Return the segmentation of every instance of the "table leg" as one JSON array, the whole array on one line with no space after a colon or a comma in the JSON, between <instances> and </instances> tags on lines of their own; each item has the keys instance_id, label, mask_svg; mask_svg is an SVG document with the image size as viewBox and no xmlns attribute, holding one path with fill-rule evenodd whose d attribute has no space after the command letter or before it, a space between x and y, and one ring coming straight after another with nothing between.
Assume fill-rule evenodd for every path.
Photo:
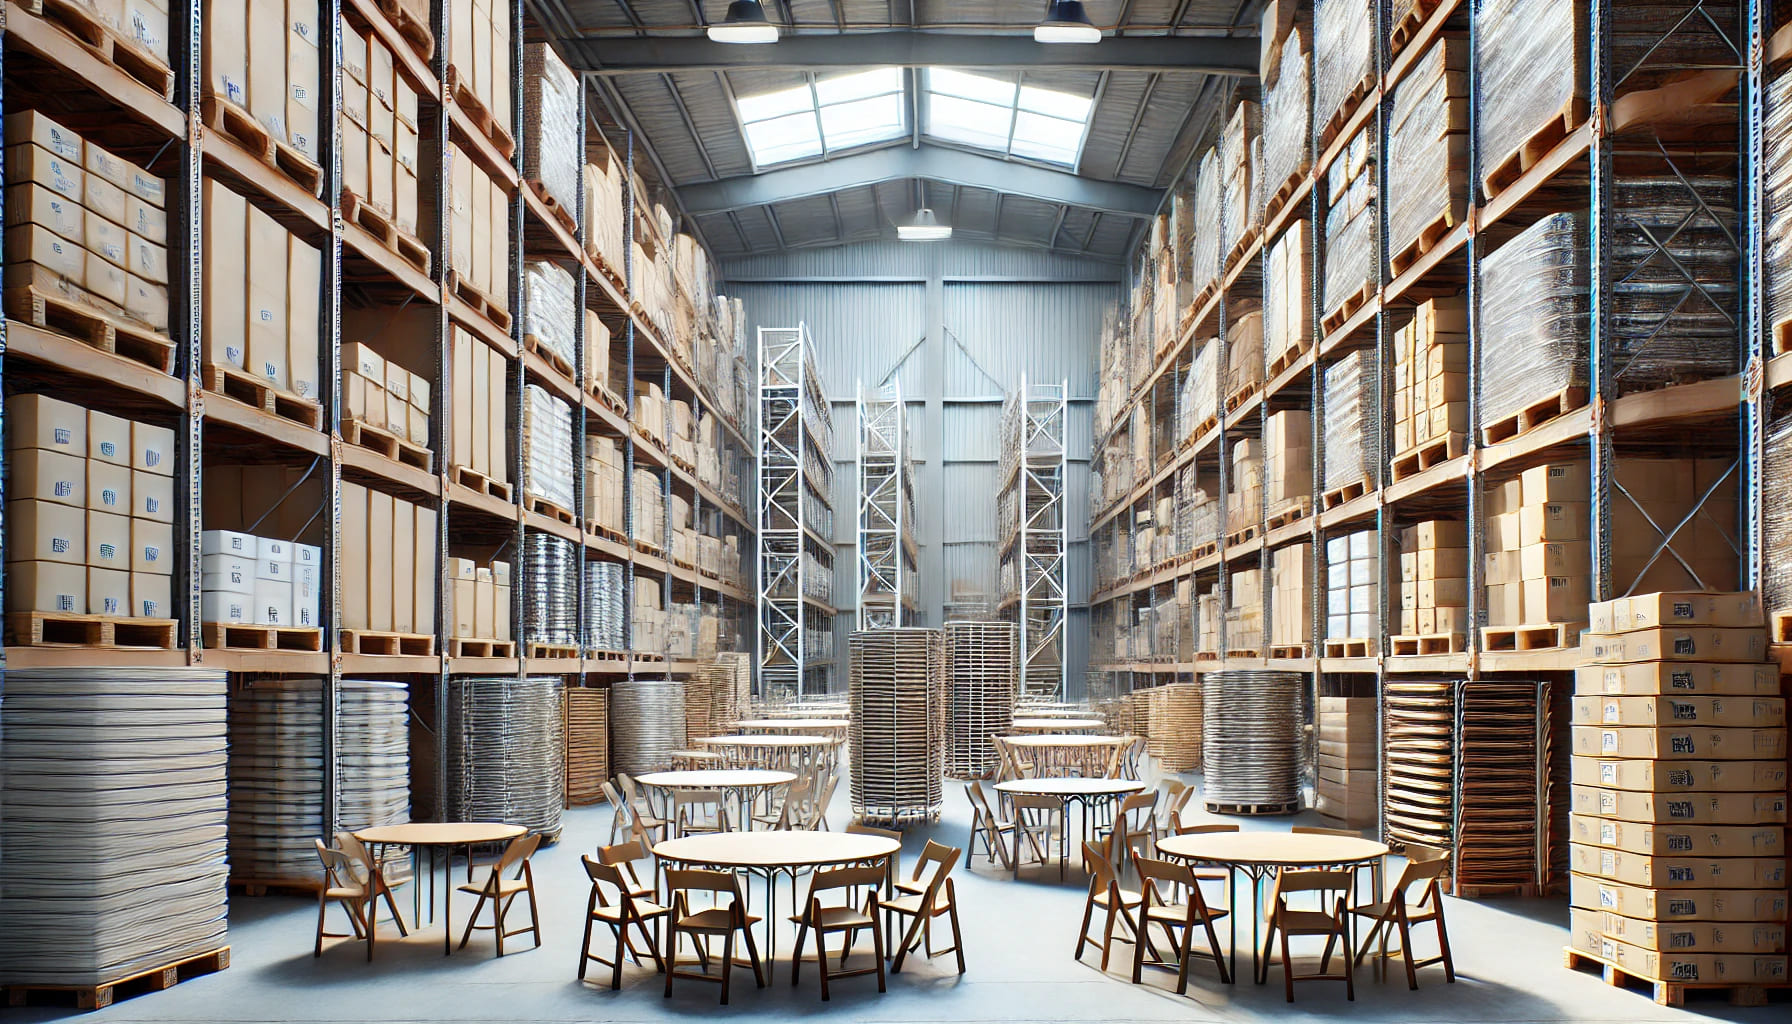
<instances>
[{"instance_id":1,"label":"table leg","mask_svg":"<svg viewBox=\"0 0 1792 1024\"><path fill-rule=\"evenodd\" d=\"M1236 903L1236 894L1237 868L1233 866L1229 868L1226 880L1226 891L1230 933L1230 973L1235 985L1237 974L1237 961L1236 948L1238 933L1237 927L1239 912Z\"/></svg>"},{"instance_id":2,"label":"table leg","mask_svg":"<svg viewBox=\"0 0 1792 1024\"><path fill-rule=\"evenodd\" d=\"M1266 971L1262 971L1259 965L1260 952L1259 945L1259 909L1261 901L1261 883L1263 876L1261 869L1253 867L1250 871L1252 886L1251 916L1252 924L1252 956L1253 976L1258 984L1267 984Z\"/></svg>"},{"instance_id":3,"label":"table leg","mask_svg":"<svg viewBox=\"0 0 1792 1024\"><path fill-rule=\"evenodd\" d=\"M452 865L454 848L450 845L446 851L443 892L444 896L444 956L451 955L453 920L451 911L452 893ZM470 861L470 846L467 852Z\"/></svg>"}]
</instances>

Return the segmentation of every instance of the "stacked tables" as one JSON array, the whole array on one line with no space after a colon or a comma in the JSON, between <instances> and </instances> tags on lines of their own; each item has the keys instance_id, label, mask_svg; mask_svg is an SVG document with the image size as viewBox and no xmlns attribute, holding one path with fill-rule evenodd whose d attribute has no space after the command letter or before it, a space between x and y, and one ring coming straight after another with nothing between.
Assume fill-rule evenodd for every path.
<instances>
[{"instance_id":1,"label":"stacked tables","mask_svg":"<svg viewBox=\"0 0 1792 1024\"><path fill-rule=\"evenodd\" d=\"M849 637L852 760L851 789L853 812L859 820L897 826L911 822L938 819L943 802L945 717L943 696L944 642L940 630L909 628L854 631Z\"/></svg>"},{"instance_id":2,"label":"stacked tables","mask_svg":"<svg viewBox=\"0 0 1792 1024\"><path fill-rule=\"evenodd\" d=\"M1011 729L1017 688L1016 669L1017 631L1013 623L963 621L946 623L944 629L946 660L946 774L954 778L986 778L998 771L1000 759L988 742L989 736L1007 734Z\"/></svg>"}]
</instances>

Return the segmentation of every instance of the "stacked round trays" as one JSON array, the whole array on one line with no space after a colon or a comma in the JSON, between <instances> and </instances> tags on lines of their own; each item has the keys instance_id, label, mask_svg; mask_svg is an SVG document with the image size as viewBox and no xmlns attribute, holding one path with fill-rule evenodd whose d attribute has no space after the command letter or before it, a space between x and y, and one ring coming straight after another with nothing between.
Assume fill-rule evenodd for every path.
<instances>
[{"instance_id":1,"label":"stacked round trays","mask_svg":"<svg viewBox=\"0 0 1792 1024\"><path fill-rule=\"evenodd\" d=\"M231 696L229 707L230 758L229 852L232 879L240 883L300 887L314 885L322 869L313 843L324 826L323 679L319 677L259 678Z\"/></svg>"},{"instance_id":2,"label":"stacked round trays","mask_svg":"<svg viewBox=\"0 0 1792 1024\"><path fill-rule=\"evenodd\" d=\"M578 553L571 543L557 536L537 531L530 531L525 535L523 566L523 577L527 587L523 610L523 634L527 643L567 646L576 646L579 641L579 624L577 619Z\"/></svg>"},{"instance_id":3,"label":"stacked round trays","mask_svg":"<svg viewBox=\"0 0 1792 1024\"><path fill-rule=\"evenodd\" d=\"M394 681L342 679L339 692L337 783L339 825L351 831L373 826L410 821L410 772L408 692L405 684Z\"/></svg>"},{"instance_id":4,"label":"stacked round trays","mask_svg":"<svg viewBox=\"0 0 1792 1024\"><path fill-rule=\"evenodd\" d=\"M947 774L952 778L975 779L990 778L1000 761L989 737L1008 733L1012 723L1016 688L1016 627L1011 623L964 621L947 623L944 628L947 665Z\"/></svg>"},{"instance_id":5,"label":"stacked round trays","mask_svg":"<svg viewBox=\"0 0 1792 1024\"><path fill-rule=\"evenodd\" d=\"M1204 674L1202 749L1205 806L1211 813L1282 814L1300 810L1302 704L1304 697L1304 677L1294 673L1263 671L1224 671Z\"/></svg>"},{"instance_id":6,"label":"stacked round trays","mask_svg":"<svg viewBox=\"0 0 1792 1024\"><path fill-rule=\"evenodd\" d=\"M561 680L556 677L455 677L449 680L446 730L448 791L445 802L448 820L512 823L556 839L561 828L564 770Z\"/></svg>"},{"instance_id":7,"label":"stacked round trays","mask_svg":"<svg viewBox=\"0 0 1792 1024\"><path fill-rule=\"evenodd\" d=\"M944 758L944 704L940 682L944 673L944 644L940 630L902 628L852 632L850 636L851 788L855 818L867 822L897 826L938 819L942 802Z\"/></svg>"},{"instance_id":8,"label":"stacked round trays","mask_svg":"<svg viewBox=\"0 0 1792 1024\"><path fill-rule=\"evenodd\" d=\"M636 775L670 768L673 751L684 748L687 742L684 685L681 681L668 679L628 679L615 682L610 691L610 721L615 725L610 756L612 771Z\"/></svg>"}]
</instances>

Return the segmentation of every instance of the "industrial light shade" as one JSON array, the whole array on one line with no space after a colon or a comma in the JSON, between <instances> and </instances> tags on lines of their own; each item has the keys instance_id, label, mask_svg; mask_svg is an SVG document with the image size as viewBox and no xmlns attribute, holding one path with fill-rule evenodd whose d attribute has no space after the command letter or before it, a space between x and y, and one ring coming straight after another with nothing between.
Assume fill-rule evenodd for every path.
<instances>
[{"instance_id":1,"label":"industrial light shade","mask_svg":"<svg viewBox=\"0 0 1792 1024\"><path fill-rule=\"evenodd\" d=\"M775 43L779 37L777 27L768 20L760 0L734 0L729 4L723 23L711 24L707 30L708 39L720 43L749 44Z\"/></svg>"},{"instance_id":2,"label":"industrial light shade","mask_svg":"<svg viewBox=\"0 0 1792 1024\"><path fill-rule=\"evenodd\" d=\"M932 241L948 239L952 234L951 225L940 223L931 209L923 207L917 210L912 223L899 225L897 229L899 239L903 241Z\"/></svg>"},{"instance_id":3,"label":"industrial light shade","mask_svg":"<svg viewBox=\"0 0 1792 1024\"><path fill-rule=\"evenodd\" d=\"M1045 20L1034 29L1035 41L1042 44L1097 43L1101 38L1100 32L1091 22L1079 0L1051 0L1047 10Z\"/></svg>"}]
</instances>

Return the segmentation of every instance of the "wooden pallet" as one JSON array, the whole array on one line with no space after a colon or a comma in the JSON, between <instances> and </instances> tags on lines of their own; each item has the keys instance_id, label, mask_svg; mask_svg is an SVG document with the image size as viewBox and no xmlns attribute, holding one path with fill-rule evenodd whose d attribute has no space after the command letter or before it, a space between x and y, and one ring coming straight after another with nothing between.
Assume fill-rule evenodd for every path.
<instances>
[{"instance_id":1,"label":"wooden pallet","mask_svg":"<svg viewBox=\"0 0 1792 1024\"><path fill-rule=\"evenodd\" d=\"M1270 194L1265 201L1264 221L1266 224L1273 221L1284 206L1292 197L1306 180L1310 167L1302 166L1290 174L1285 181Z\"/></svg>"},{"instance_id":2,"label":"wooden pallet","mask_svg":"<svg viewBox=\"0 0 1792 1024\"><path fill-rule=\"evenodd\" d=\"M1210 556L1216 553L1218 549L1218 542L1208 542L1195 545L1192 551L1193 560L1199 560Z\"/></svg>"},{"instance_id":3,"label":"wooden pallet","mask_svg":"<svg viewBox=\"0 0 1792 1024\"><path fill-rule=\"evenodd\" d=\"M1336 508L1350 501L1361 497L1371 491L1371 482L1365 478L1360 481L1324 492L1322 496L1322 504L1324 509L1328 511Z\"/></svg>"},{"instance_id":4,"label":"wooden pallet","mask_svg":"<svg viewBox=\"0 0 1792 1024\"><path fill-rule=\"evenodd\" d=\"M1268 657L1272 659L1295 660L1303 660L1309 657L1311 649L1309 645L1301 644L1297 645L1271 645Z\"/></svg>"},{"instance_id":5,"label":"wooden pallet","mask_svg":"<svg viewBox=\"0 0 1792 1024\"><path fill-rule=\"evenodd\" d=\"M1346 638L1344 639L1328 639L1323 642L1323 658L1364 658L1372 656L1375 640Z\"/></svg>"},{"instance_id":6,"label":"wooden pallet","mask_svg":"<svg viewBox=\"0 0 1792 1024\"><path fill-rule=\"evenodd\" d=\"M1229 271L1243 259L1246 253L1257 238L1261 230L1261 224L1250 224L1246 229L1238 241L1229 251L1222 263L1223 271Z\"/></svg>"},{"instance_id":7,"label":"wooden pallet","mask_svg":"<svg viewBox=\"0 0 1792 1024\"><path fill-rule=\"evenodd\" d=\"M427 24L421 22L408 10L394 0L377 0L378 7L399 34L426 63L434 55L434 37Z\"/></svg>"},{"instance_id":8,"label":"wooden pallet","mask_svg":"<svg viewBox=\"0 0 1792 1024\"><path fill-rule=\"evenodd\" d=\"M1391 462L1391 479L1397 482L1416 475L1464 454L1466 446L1466 434L1462 432L1450 432L1409 449Z\"/></svg>"},{"instance_id":9,"label":"wooden pallet","mask_svg":"<svg viewBox=\"0 0 1792 1024\"><path fill-rule=\"evenodd\" d=\"M34 995L65 1003L71 996L78 1010L95 1010L110 1006L119 998L130 998L146 992L167 990L177 983L226 969L230 963L230 947L227 946L180 960L168 965L134 973L101 984L83 985L13 983L6 986L7 1004L13 1007L27 1006Z\"/></svg>"},{"instance_id":10,"label":"wooden pallet","mask_svg":"<svg viewBox=\"0 0 1792 1024\"><path fill-rule=\"evenodd\" d=\"M625 665L630 659L630 654L625 651L620 651L594 648L586 650L584 654L585 660L608 664Z\"/></svg>"},{"instance_id":11,"label":"wooden pallet","mask_svg":"<svg viewBox=\"0 0 1792 1024\"><path fill-rule=\"evenodd\" d=\"M1344 298L1341 304L1321 318L1321 330L1326 336L1336 332L1376 295L1376 285L1372 282L1364 282L1356 292Z\"/></svg>"},{"instance_id":12,"label":"wooden pallet","mask_svg":"<svg viewBox=\"0 0 1792 1024\"><path fill-rule=\"evenodd\" d=\"M321 429L323 409L319 403L277 388L241 369L229 365L207 364L202 369L204 387L208 391L231 398L264 412L299 423L313 430Z\"/></svg>"},{"instance_id":13,"label":"wooden pallet","mask_svg":"<svg viewBox=\"0 0 1792 1024\"><path fill-rule=\"evenodd\" d=\"M433 454L427 447L398 437L390 431L370 425L358 419L345 419L341 425L341 434L345 442L369 449L391 460L429 472L433 465Z\"/></svg>"},{"instance_id":14,"label":"wooden pallet","mask_svg":"<svg viewBox=\"0 0 1792 1024\"><path fill-rule=\"evenodd\" d=\"M556 371L570 380L575 379L573 367L567 359L544 343L536 334L527 333L522 337L525 350L535 354Z\"/></svg>"},{"instance_id":15,"label":"wooden pallet","mask_svg":"<svg viewBox=\"0 0 1792 1024\"><path fill-rule=\"evenodd\" d=\"M577 234L577 225L573 212L569 209L547 190L544 183L538 180L527 180L526 185L542 204L569 233Z\"/></svg>"},{"instance_id":16,"label":"wooden pallet","mask_svg":"<svg viewBox=\"0 0 1792 1024\"><path fill-rule=\"evenodd\" d=\"M623 274L615 267L600 253L587 250L588 254L602 276L618 289L626 290L626 280Z\"/></svg>"},{"instance_id":17,"label":"wooden pallet","mask_svg":"<svg viewBox=\"0 0 1792 1024\"><path fill-rule=\"evenodd\" d=\"M1266 520L1266 528L1272 531L1303 519L1310 515L1312 500L1310 496L1300 496L1295 498L1285 499L1282 507L1269 513Z\"/></svg>"},{"instance_id":18,"label":"wooden pallet","mask_svg":"<svg viewBox=\"0 0 1792 1024\"><path fill-rule=\"evenodd\" d=\"M450 292L487 319L503 333L508 334L512 323L511 315L505 306L476 287L460 275L458 271L450 270L447 276L446 287Z\"/></svg>"},{"instance_id":19,"label":"wooden pallet","mask_svg":"<svg viewBox=\"0 0 1792 1024\"><path fill-rule=\"evenodd\" d=\"M1588 401L1588 389L1576 386L1567 388L1532 403L1517 412L1482 427L1482 441L1484 446L1490 446L1519 436L1554 419L1585 407Z\"/></svg>"},{"instance_id":20,"label":"wooden pallet","mask_svg":"<svg viewBox=\"0 0 1792 1024\"><path fill-rule=\"evenodd\" d=\"M1641 988L1648 991L1656 1005L1682 1007L1690 992L1706 992L1724 996L1732 1006L1767 1006L1770 992L1792 990L1792 983L1775 984L1680 981L1665 981L1636 974L1603 959L1570 947L1564 947L1564 966L1573 970L1598 970L1606 984L1616 988Z\"/></svg>"},{"instance_id":21,"label":"wooden pallet","mask_svg":"<svg viewBox=\"0 0 1792 1024\"><path fill-rule=\"evenodd\" d=\"M626 547L630 543L625 534L598 523L596 519L585 519L585 532L597 536L610 540Z\"/></svg>"},{"instance_id":22,"label":"wooden pallet","mask_svg":"<svg viewBox=\"0 0 1792 1024\"><path fill-rule=\"evenodd\" d=\"M692 572L696 571L696 566L692 563L682 559L674 558L672 560L674 565L678 567Z\"/></svg>"},{"instance_id":23,"label":"wooden pallet","mask_svg":"<svg viewBox=\"0 0 1792 1024\"><path fill-rule=\"evenodd\" d=\"M1221 659L1221 652L1217 651L1197 651L1194 655L1194 661L1197 663L1218 664Z\"/></svg>"},{"instance_id":24,"label":"wooden pallet","mask_svg":"<svg viewBox=\"0 0 1792 1024\"><path fill-rule=\"evenodd\" d=\"M1579 646L1579 634L1585 623L1546 623L1512 627L1482 627L1482 651L1493 652L1521 652L1568 648Z\"/></svg>"},{"instance_id":25,"label":"wooden pallet","mask_svg":"<svg viewBox=\"0 0 1792 1024\"><path fill-rule=\"evenodd\" d=\"M1208 282L1196 290L1190 306L1191 311L1190 318L1192 320L1194 313L1199 311L1217 292L1219 287L1219 282L1217 278ZM1179 332L1179 337L1187 331Z\"/></svg>"},{"instance_id":26,"label":"wooden pallet","mask_svg":"<svg viewBox=\"0 0 1792 1024\"><path fill-rule=\"evenodd\" d=\"M6 644L35 647L174 650L178 648L178 624L175 619L145 618L36 611L27 611L6 614Z\"/></svg>"},{"instance_id":27,"label":"wooden pallet","mask_svg":"<svg viewBox=\"0 0 1792 1024\"><path fill-rule=\"evenodd\" d=\"M1779 644L1785 644L1792 643L1792 612L1776 612L1769 615L1770 635L1770 643Z\"/></svg>"},{"instance_id":28,"label":"wooden pallet","mask_svg":"<svg viewBox=\"0 0 1792 1024\"><path fill-rule=\"evenodd\" d=\"M467 77L460 72L458 68L451 64L447 68L445 83L447 97L463 111L506 161L515 153L515 139L500 126L486 103L474 94Z\"/></svg>"},{"instance_id":29,"label":"wooden pallet","mask_svg":"<svg viewBox=\"0 0 1792 1024\"><path fill-rule=\"evenodd\" d=\"M1227 534L1225 543L1229 547L1235 547L1251 542L1259 536L1259 525L1252 524Z\"/></svg>"},{"instance_id":30,"label":"wooden pallet","mask_svg":"<svg viewBox=\"0 0 1792 1024\"><path fill-rule=\"evenodd\" d=\"M534 659L575 660L580 657L580 648L576 645L570 645L531 643L527 645L527 657Z\"/></svg>"},{"instance_id":31,"label":"wooden pallet","mask_svg":"<svg viewBox=\"0 0 1792 1024\"><path fill-rule=\"evenodd\" d=\"M627 406L615 392L603 384L593 381L588 384L587 389L590 393L599 398L602 403L618 416L626 417L628 413Z\"/></svg>"},{"instance_id":32,"label":"wooden pallet","mask_svg":"<svg viewBox=\"0 0 1792 1024\"><path fill-rule=\"evenodd\" d=\"M1462 653L1467 651L1466 633L1426 634L1398 635L1390 637L1392 657Z\"/></svg>"},{"instance_id":33,"label":"wooden pallet","mask_svg":"<svg viewBox=\"0 0 1792 1024\"><path fill-rule=\"evenodd\" d=\"M576 527L579 523L579 518L557 504L540 497L526 496L526 509L565 524Z\"/></svg>"},{"instance_id":34,"label":"wooden pallet","mask_svg":"<svg viewBox=\"0 0 1792 1024\"><path fill-rule=\"evenodd\" d=\"M1327 148L1342 130L1345 125L1356 112L1361 102L1376 85L1377 75L1372 71L1361 78L1343 100L1336 111L1331 114L1317 135L1316 153Z\"/></svg>"},{"instance_id":35,"label":"wooden pallet","mask_svg":"<svg viewBox=\"0 0 1792 1024\"><path fill-rule=\"evenodd\" d=\"M449 658L510 658L516 656L516 641L454 637L447 640Z\"/></svg>"},{"instance_id":36,"label":"wooden pallet","mask_svg":"<svg viewBox=\"0 0 1792 1024\"><path fill-rule=\"evenodd\" d=\"M144 364L163 374L171 373L174 365L175 346L172 340L146 326L131 323L124 317L111 315L95 307L68 297L56 295L31 285L5 291L5 309L9 317L79 341L93 348Z\"/></svg>"},{"instance_id":37,"label":"wooden pallet","mask_svg":"<svg viewBox=\"0 0 1792 1024\"><path fill-rule=\"evenodd\" d=\"M637 651L632 654L633 660L638 662L657 663L663 663L667 660L664 654Z\"/></svg>"},{"instance_id":38,"label":"wooden pallet","mask_svg":"<svg viewBox=\"0 0 1792 1024\"><path fill-rule=\"evenodd\" d=\"M322 197L323 171L321 166L281 139L274 136L243 107L215 94L208 94L202 99L201 116L206 127L213 132L228 138L254 158L315 197Z\"/></svg>"},{"instance_id":39,"label":"wooden pallet","mask_svg":"<svg viewBox=\"0 0 1792 1024\"><path fill-rule=\"evenodd\" d=\"M344 221L354 224L373 237L389 250L426 276L431 268L431 255L427 246L418 238L401 230L395 220L344 187L340 196Z\"/></svg>"},{"instance_id":40,"label":"wooden pallet","mask_svg":"<svg viewBox=\"0 0 1792 1024\"><path fill-rule=\"evenodd\" d=\"M435 637L431 634L421 634L351 629L341 629L339 633L343 653L380 656L433 656L435 652Z\"/></svg>"},{"instance_id":41,"label":"wooden pallet","mask_svg":"<svg viewBox=\"0 0 1792 1024\"><path fill-rule=\"evenodd\" d=\"M1411 6L1404 17L1391 29L1389 39L1390 43L1389 52L1390 57L1396 54L1415 37L1442 0L1411 0Z\"/></svg>"},{"instance_id":42,"label":"wooden pallet","mask_svg":"<svg viewBox=\"0 0 1792 1024\"><path fill-rule=\"evenodd\" d=\"M1253 648L1241 648L1239 649L1227 649L1224 653L1226 660L1241 659L1259 659L1263 656L1261 649Z\"/></svg>"},{"instance_id":43,"label":"wooden pallet","mask_svg":"<svg viewBox=\"0 0 1792 1024\"><path fill-rule=\"evenodd\" d=\"M1402 274L1416 263L1427 253L1437 246L1462 220L1462 215L1456 209L1457 204L1453 199L1445 198L1445 208L1423 227L1415 238L1396 252L1391 252L1389 256L1389 267L1395 276Z\"/></svg>"},{"instance_id":44,"label":"wooden pallet","mask_svg":"<svg viewBox=\"0 0 1792 1024\"><path fill-rule=\"evenodd\" d=\"M317 652L323 651L321 628L298 628L234 623L202 622L202 646L207 649L223 650L228 649L268 651Z\"/></svg>"},{"instance_id":45,"label":"wooden pallet","mask_svg":"<svg viewBox=\"0 0 1792 1024\"><path fill-rule=\"evenodd\" d=\"M68 0L24 0L22 7L71 36L98 59L112 66L169 102L173 102L175 77L169 65L134 41L122 36L97 17L93 7Z\"/></svg>"},{"instance_id":46,"label":"wooden pallet","mask_svg":"<svg viewBox=\"0 0 1792 1024\"><path fill-rule=\"evenodd\" d=\"M1311 348L1312 341L1309 337L1297 345L1291 345L1269 362L1267 371L1268 377L1272 380L1293 367Z\"/></svg>"},{"instance_id":47,"label":"wooden pallet","mask_svg":"<svg viewBox=\"0 0 1792 1024\"><path fill-rule=\"evenodd\" d=\"M1228 414L1234 412L1243 406L1256 396L1261 387L1262 381L1249 381L1229 393L1225 400L1225 409Z\"/></svg>"},{"instance_id":48,"label":"wooden pallet","mask_svg":"<svg viewBox=\"0 0 1792 1024\"><path fill-rule=\"evenodd\" d=\"M1203 800L1204 806L1209 813L1246 816L1274 816L1294 814L1299 812L1301 808L1298 801L1272 804L1249 804L1223 803Z\"/></svg>"},{"instance_id":49,"label":"wooden pallet","mask_svg":"<svg viewBox=\"0 0 1792 1024\"><path fill-rule=\"evenodd\" d=\"M1218 426L1219 420L1217 415L1208 417L1199 423L1189 435L1188 443L1192 445L1204 437Z\"/></svg>"},{"instance_id":50,"label":"wooden pallet","mask_svg":"<svg viewBox=\"0 0 1792 1024\"><path fill-rule=\"evenodd\" d=\"M1504 156L1487 164L1482 177L1482 191L1484 199L1491 200L1520 180L1525 172L1542 160L1575 131L1588 117L1586 97L1577 95L1540 125L1532 134Z\"/></svg>"},{"instance_id":51,"label":"wooden pallet","mask_svg":"<svg viewBox=\"0 0 1792 1024\"><path fill-rule=\"evenodd\" d=\"M451 466L451 481L459 485L500 500L509 504L513 493L511 484L497 481L486 475L463 466Z\"/></svg>"}]
</instances>

